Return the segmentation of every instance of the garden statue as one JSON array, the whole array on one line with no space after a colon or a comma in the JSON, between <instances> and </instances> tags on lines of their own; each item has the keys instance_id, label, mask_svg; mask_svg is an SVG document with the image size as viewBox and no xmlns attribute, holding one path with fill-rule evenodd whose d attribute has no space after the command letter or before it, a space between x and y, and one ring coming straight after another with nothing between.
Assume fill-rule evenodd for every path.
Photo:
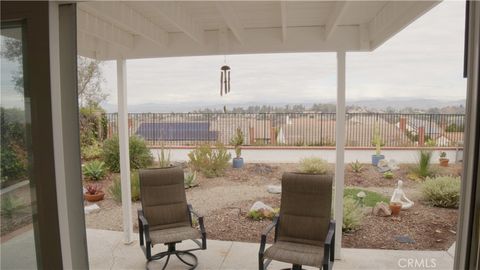
<instances>
[{"instance_id":1,"label":"garden statue","mask_svg":"<svg viewBox=\"0 0 480 270\"><path fill-rule=\"evenodd\" d=\"M413 207L414 203L414 202L408 199L405 194L402 188L403 184L403 181L399 179L397 187L394 191L390 201L390 203L401 203L401 209L404 210Z\"/></svg>"}]
</instances>

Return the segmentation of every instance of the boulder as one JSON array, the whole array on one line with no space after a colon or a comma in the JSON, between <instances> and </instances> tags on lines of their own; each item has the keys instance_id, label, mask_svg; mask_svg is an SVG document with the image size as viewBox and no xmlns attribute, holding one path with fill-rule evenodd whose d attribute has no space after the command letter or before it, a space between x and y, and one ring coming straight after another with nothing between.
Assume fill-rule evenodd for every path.
<instances>
[{"instance_id":1,"label":"boulder","mask_svg":"<svg viewBox=\"0 0 480 270\"><path fill-rule=\"evenodd\" d=\"M274 210L273 208L260 201L256 201L252 206L250 209L250 211L264 211L273 212Z\"/></svg>"},{"instance_id":2,"label":"boulder","mask_svg":"<svg viewBox=\"0 0 480 270\"><path fill-rule=\"evenodd\" d=\"M268 185L267 187L267 191L270 193L275 194L280 194L282 189L280 185Z\"/></svg>"},{"instance_id":3,"label":"boulder","mask_svg":"<svg viewBox=\"0 0 480 270\"><path fill-rule=\"evenodd\" d=\"M391 211L389 205L383 202L378 202L373 209L373 214L377 216L381 216L384 217L389 216L391 215Z\"/></svg>"},{"instance_id":4,"label":"boulder","mask_svg":"<svg viewBox=\"0 0 480 270\"><path fill-rule=\"evenodd\" d=\"M84 207L84 210L85 214L86 214L94 213L100 211L100 207L98 205L94 203L95 204L91 204Z\"/></svg>"},{"instance_id":5,"label":"boulder","mask_svg":"<svg viewBox=\"0 0 480 270\"><path fill-rule=\"evenodd\" d=\"M394 171L399 169L398 162L396 160L392 159L391 158L388 162L388 166L391 171Z\"/></svg>"},{"instance_id":6,"label":"boulder","mask_svg":"<svg viewBox=\"0 0 480 270\"><path fill-rule=\"evenodd\" d=\"M390 171L391 170L389 166L388 161L385 159L383 159L379 161L377 165L379 172L383 173L387 171Z\"/></svg>"}]
</instances>

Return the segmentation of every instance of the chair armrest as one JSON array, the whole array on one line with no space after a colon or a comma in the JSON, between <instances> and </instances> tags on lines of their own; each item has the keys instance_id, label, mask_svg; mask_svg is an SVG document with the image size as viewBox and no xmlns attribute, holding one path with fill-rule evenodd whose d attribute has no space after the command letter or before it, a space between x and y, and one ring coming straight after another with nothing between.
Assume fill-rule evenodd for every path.
<instances>
[{"instance_id":1,"label":"chair armrest","mask_svg":"<svg viewBox=\"0 0 480 270\"><path fill-rule=\"evenodd\" d=\"M189 213L190 213L197 217L199 224L201 233L203 234L205 233L204 218L203 216L194 211L192 206L191 204L187 204L188 208Z\"/></svg>"},{"instance_id":2,"label":"chair armrest","mask_svg":"<svg viewBox=\"0 0 480 270\"><path fill-rule=\"evenodd\" d=\"M149 232L149 225L147 220L144 215L142 210L138 210L138 219L140 223L139 226L139 230L143 231L145 236L146 242L149 243L151 242Z\"/></svg>"},{"instance_id":3,"label":"chair armrest","mask_svg":"<svg viewBox=\"0 0 480 270\"><path fill-rule=\"evenodd\" d=\"M329 265L330 266L326 269L331 269L330 261L333 265L334 256L335 242L335 222L336 221L332 220L330 222L328 231L325 239L324 246L324 260L323 264L325 265Z\"/></svg>"},{"instance_id":4,"label":"chair armrest","mask_svg":"<svg viewBox=\"0 0 480 270\"><path fill-rule=\"evenodd\" d=\"M277 215L273 220L271 224L267 226L261 235L261 240L259 252L260 255L263 255L265 248L267 236L272 230L272 229L276 227L279 219Z\"/></svg>"}]
</instances>

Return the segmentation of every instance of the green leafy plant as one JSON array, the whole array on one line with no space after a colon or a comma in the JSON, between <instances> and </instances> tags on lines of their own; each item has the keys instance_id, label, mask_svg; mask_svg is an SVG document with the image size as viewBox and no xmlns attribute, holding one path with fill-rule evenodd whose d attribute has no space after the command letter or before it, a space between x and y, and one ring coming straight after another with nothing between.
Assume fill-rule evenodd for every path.
<instances>
[{"instance_id":1,"label":"green leafy plant","mask_svg":"<svg viewBox=\"0 0 480 270\"><path fill-rule=\"evenodd\" d=\"M440 151L440 159L445 159L447 155L446 152L442 151L441 153Z\"/></svg>"},{"instance_id":2,"label":"green leafy plant","mask_svg":"<svg viewBox=\"0 0 480 270\"><path fill-rule=\"evenodd\" d=\"M83 166L83 171L84 177L88 180L97 181L101 180L105 177L106 173L105 163L101 161L98 160L94 160L87 163Z\"/></svg>"},{"instance_id":3,"label":"green leafy plant","mask_svg":"<svg viewBox=\"0 0 480 270\"><path fill-rule=\"evenodd\" d=\"M196 179L197 179L197 175L196 171L192 171L194 172L186 172L184 175L184 184L185 188L191 188L197 186Z\"/></svg>"},{"instance_id":4,"label":"green leafy plant","mask_svg":"<svg viewBox=\"0 0 480 270\"><path fill-rule=\"evenodd\" d=\"M388 172L384 172L383 177L386 179L393 179L394 177L394 173L390 171L386 171Z\"/></svg>"},{"instance_id":5,"label":"green leafy plant","mask_svg":"<svg viewBox=\"0 0 480 270\"><path fill-rule=\"evenodd\" d=\"M300 170L302 173L317 174L326 174L328 169L328 163L324 159L313 157L309 158L305 158L300 161Z\"/></svg>"},{"instance_id":6,"label":"green leafy plant","mask_svg":"<svg viewBox=\"0 0 480 270\"><path fill-rule=\"evenodd\" d=\"M376 156L381 155L381 147L383 144L380 133L379 125L377 121L375 124L374 131L374 135L372 141L373 145L374 144L376 151Z\"/></svg>"},{"instance_id":7,"label":"green leafy plant","mask_svg":"<svg viewBox=\"0 0 480 270\"><path fill-rule=\"evenodd\" d=\"M2 108L0 110L0 132L1 136L0 143L1 141L0 154L0 175L2 186L11 180L16 181L16 180L25 178L27 173L28 157L26 149L25 137L25 112L22 110L14 108Z\"/></svg>"},{"instance_id":8,"label":"green leafy plant","mask_svg":"<svg viewBox=\"0 0 480 270\"><path fill-rule=\"evenodd\" d=\"M165 150L163 145L162 145L160 150L160 154L157 155L158 159L158 162L159 168L166 168L171 167L170 155L170 151L168 151L168 154L165 154Z\"/></svg>"},{"instance_id":9,"label":"green leafy plant","mask_svg":"<svg viewBox=\"0 0 480 270\"><path fill-rule=\"evenodd\" d=\"M102 154L102 147L100 143L98 142L94 142L94 143L87 145L82 145L81 148L81 154L82 160L87 161L100 158Z\"/></svg>"},{"instance_id":10,"label":"green leafy plant","mask_svg":"<svg viewBox=\"0 0 480 270\"><path fill-rule=\"evenodd\" d=\"M427 203L433 206L439 207L450 208L458 208L459 204L461 182L460 177L443 176L433 178L427 177L422 186L422 192L423 196Z\"/></svg>"},{"instance_id":11,"label":"green leafy plant","mask_svg":"<svg viewBox=\"0 0 480 270\"><path fill-rule=\"evenodd\" d=\"M234 146L235 148L236 157L239 158L241 157L241 145L243 145L244 141L244 135L241 129L242 128L237 128L235 134L232 138L230 142L230 144Z\"/></svg>"},{"instance_id":12,"label":"green leafy plant","mask_svg":"<svg viewBox=\"0 0 480 270\"><path fill-rule=\"evenodd\" d=\"M131 136L129 139L129 145L130 165L131 169L138 169L145 168L149 166L153 163L153 158L151 153L143 139L137 136ZM103 151L102 158L109 169L113 172L120 172L120 165L119 140L118 136L113 136L113 137L104 141Z\"/></svg>"},{"instance_id":13,"label":"green leafy plant","mask_svg":"<svg viewBox=\"0 0 480 270\"><path fill-rule=\"evenodd\" d=\"M131 183L131 200L134 201L138 201L140 198L140 185L139 176L137 171L132 171L131 174L130 185ZM111 186L109 187L108 192L116 202L121 202L122 198L121 185L121 181L119 177L115 177Z\"/></svg>"},{"instance_id":14,"label":"green leafy plant","mask_svg":"<svg viewBox=\"0 0 480 270\"><path fill-rule=\"evenodd\" d=\"M1 201L1 214L6 217L11 218L16 211L20 208L23 208L25 205L22 200L18 198L13 195L4 195Z\"/></svg>"},{"instance_id":15,"label":"green leafy plant","mask_svg":"<svg viewBox=\"0 0 480 270\"><path fill-rule=\"evenodd\" d=\"M224 145L220 143L217 143L215 148L208 144L201 145L192 151L188 154L190 160L189 162L194 170L202 172L205 176L209 178L216 177L223 175L225 170L228 166L228 163L231 158L231 154L228 153Z\"/></svg>"},{"instance_id":16,"label":"green leafy plant","mask_svg":"<svg viewBox=\"0 0 480 270\"><path fill-rule=\"evenodd\" d=\"M272 211L270 211L262 209L256 210L252 210L247 213L247 217L248 217L251 219L259 221L259 220L268 219L272 220L276 215L278 215L280 209L278 208L276 208Z\"/></svg>"},{"instance_id":17,"label":"green leafy plant","mask_svg":"<svg viewBox=\"0 0 480 270\"><path fill-rule=\"evenodd\" d=\"M432 156L432 151L430 150L420 150L419 153L419 158L417 164L413 169L413 173L417 175L418 177L423 178L431 176L433 173L431 169L431 164L430 164Z\"/></svg>"},{"instance_id":18,"label":"green leafy plant","mask_svg":"<svg viewBox=\"0 0 480 270\"><path fill-rule=\"evenodd\" d=\"M360 173L363 168L363 165L357 160L354 162L350 163L350 166L353 172L358 173Z\"/></svg>"},{"instance_id":19,"label":"green leafy plant","mask_svg":"<svg viewBox=\"0 0 480 270\"><path fill-rule=\"evenodd\" d=\"M359 201L360 199L359 193L363 192L365 195L362 200L363 200L363 205L367 207L372 207L376 205L376 203L381 202L389 202L389 198L379 193L363 189L355 188L345 188L344 193L344 198L345 198L349 197Z\"/></svg>"},{"instance_id":20,"label":"green leafy plant","mask_svg":"<svg viewBox=\"0 0 480 270\"><path fill-rule=\"evenodd\" d=\"M363 217L363 212L362 208L358 205L357 201L351 197L346 197L344 198L343 209L343 219L342 230L347 232L356 230L360 227Z\"/></svg>"}]
</instances>

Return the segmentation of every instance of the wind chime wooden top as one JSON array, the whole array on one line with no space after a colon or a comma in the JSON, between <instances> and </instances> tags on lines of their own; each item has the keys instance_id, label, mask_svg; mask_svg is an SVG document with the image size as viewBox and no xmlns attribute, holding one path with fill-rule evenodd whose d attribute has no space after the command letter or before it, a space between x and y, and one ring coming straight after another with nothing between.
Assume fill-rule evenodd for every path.
<instances>
[{"instance_id":1,"label":"wind chime wooden top","mask_svg":"<svg viewBox=\"0 0 480 270\"><path fill-rule=\"evenodd\" d=\"M231 68L227 65L225 65L221 67L221 75L220 94L222 97L225 93L225 95L230 92L230 72Z\"/></svg>"}]
</instances>

